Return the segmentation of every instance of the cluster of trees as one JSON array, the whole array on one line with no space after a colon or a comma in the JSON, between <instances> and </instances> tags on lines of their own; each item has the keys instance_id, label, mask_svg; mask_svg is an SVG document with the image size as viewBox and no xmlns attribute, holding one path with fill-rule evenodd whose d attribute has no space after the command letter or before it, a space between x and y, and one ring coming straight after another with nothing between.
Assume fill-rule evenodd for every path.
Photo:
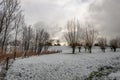
<instances>
[{"instance_id":1,"label":"cluster of trees","mask_svg":"<svg viewBox=\"0 0 120 80\"><path fill-rule=\"evenodd\" d=\"M112 51L116 52L116 49L119 48L120 48L120 38L114 38L110 40L110 46Z\"/></svg>"},{"instance_id":2,"label":"cluster of trees","mask_svg":"<svg viewBox=\"0 0 120 80\"><path fill-rule=\"evenodd\" d=\"M108 46L107 39L103 37L99 38L98 39L98 47L99 45L101 49L104 53L106 49L106 47L110 47L112 49L110 50L116 52L116 49L120 47L120 38L114 38L109 41L109 45Z\"/></svg>"},{"instance_id":3,"label":"cluster of trees","mask_svg":"<svg viewBox=\"0 0 120 80\"><path fill-rule=\"evenodd\" d=\"M21 45L20 44L19 47L21 46L22 49L21 49L23 53L24 51L24 56L26 56L26 53L29 51L35 52L34 53L39 55L42 51L44 48L45 51L48 50L49 46L50 46L49 41L50 35L45 29L40 27L41 28L34 28L31 26L24 26L22 29L20 36L21 34Z\"/></svg>"},{"instance_id":4,"label":"cluster of trees","mask_svg":"<svg viewBox=\"0 0 120 80\"><path fill-rule=\"evenodd\" d=\"M71 20L70 22L69 20L66 26L67 31L64 35L65 38L67 42L72 48L72 52L74 55L75 51L75 49L78 45L79 47L78 46L79 49L79 53L80 51L82 45L83 45L85 48L86 49L88 49L91 54L92 51L91 50L94 43L97 37L98 33L96 29L95 30L94 25L89 24L83 25L80 24L78 20ZM81 42L82 44L81 46Z\"/></svg>"},{"instance_id":5,"label":"cluster of trees","mask_svg":"<svg viewBox=\"0 0 120 80\"><path fill-rule=\"evenodd\" d=\"M24 14L23 16L20 4L20 1L18 0L0 0L0 48L1 52L0 53L5 53L7 52L7 48L10 43L12 42L14 47L14 59L16 56L16 52L19 45L19 49L24 52L24 55L26 55L27 51L30 50L34 50L35 53L40 54L43 48L46 50L47 50L49 46L48 47L50 35L49 34L44 28L35 28L31 26L27 26L25 23L24 18Z\"/></svg>"},{"instance_id":6,"label":"cluster of trees","mask_svg":"<svg viewBox=\"0 0 120 80\"><path fill-rule=\"evenodd\" d=\"M50 43L53 45L50 46L61 46L59 38L58 40L52 40L54 41Z\"/></svg>"},{"instance_id":7,"label":"cluster of trees","mask_svg":"<svg viewBox=\"0 0 120 80\"><path fill-rule=\"evenodd\" d=\"M20 2L17 0L1 0L0 3L0 41L1 53L3 53L3 51L6 51L7 47L8 44L10 39L14 37L12 36L15 31L15 37L14 35L15 39L17 39L18 29L20 25L19 23L21 22L22 17L23 17L21 12L20 5L19 6Z\"/></svg>"},{"instance_id":8,"label":"cluster of trees","mask_svg":"<svg viewBox=\"0 0 120 80\"><path fill-rule=\"evenodd\" d=\"M106 47L108 46L107 43L107 39L102 37L100 38L98 38L98 34L99 34L97 30L96 30L94 25L88 23L83 25L84 24L80 24L78 20L71 20L70 22L69 20L66 26L66 29L67 31L64 35L66 42L67 40L68 45L70 45L72 49L72 52L74 55L76 47L78 47L79 51L79 53L82 46L85 48L85 52L87 49L90 53L92 52L92 48L96 40L98 41L98 45L103 52L105 52ZM114 38L116 39L111 39L109 43L109 47L111 47L111 51L112 49L115 53L116 52L116 48L120 47L120 38Z\"/></svg>"}]
</instances>

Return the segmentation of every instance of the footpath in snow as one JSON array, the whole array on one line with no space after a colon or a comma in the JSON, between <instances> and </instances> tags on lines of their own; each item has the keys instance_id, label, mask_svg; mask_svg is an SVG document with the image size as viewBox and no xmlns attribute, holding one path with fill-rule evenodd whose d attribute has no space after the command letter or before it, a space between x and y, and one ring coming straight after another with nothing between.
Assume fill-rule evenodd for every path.
<instances>
[{"instance_id":1,"label":"footpath in snow","mask_svg":"<svg viewBox=\"0 0 120 80\"><path fill-rule=\"evenodd\" d=\"M120 54L119 52L113 53L109 51L108 51L105 53L102 52L95 49L94 48L94 52L90 54L91 53L79 53L73 54L67 53L65 52L67 51L69 52L69 49L64 47L65 51L63 51L63 53L54 54L38 56L31 57L29 58L16 60L10 68L7 73L6 79L9 80L83 80L90 76L90 75L93 71L97 71L98 69L99 68L103 66L113 66L113 62L117 61L118 58L120 58ZM111 73L109 76L112 78L113 78L115 73ZM119 61L120 63L120 60Z\"/></svg>"}]
</instances>

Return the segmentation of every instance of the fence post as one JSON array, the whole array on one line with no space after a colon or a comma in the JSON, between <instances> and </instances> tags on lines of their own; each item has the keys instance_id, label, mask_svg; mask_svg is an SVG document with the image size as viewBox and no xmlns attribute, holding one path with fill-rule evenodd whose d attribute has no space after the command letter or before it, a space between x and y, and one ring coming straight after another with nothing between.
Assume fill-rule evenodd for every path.
<instances>
[{"instance_id":1,"label":"fence post","mask_svg":"<svg viewBox=\"0 0 120 80\"><path fill-rule=\"evenodd\" d=\"M9 57L7 57L6 60L6 70L8 70L9 64Z\"/></svg>"}]
</instances>

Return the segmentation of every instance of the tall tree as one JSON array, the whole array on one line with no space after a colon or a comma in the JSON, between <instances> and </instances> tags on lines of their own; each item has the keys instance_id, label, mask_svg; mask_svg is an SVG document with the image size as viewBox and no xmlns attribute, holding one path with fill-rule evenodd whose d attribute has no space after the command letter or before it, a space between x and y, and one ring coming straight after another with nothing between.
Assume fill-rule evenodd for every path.
<instances>
[{"instance_id":1,"label":"tall tree","mask_svg":"<svg viewBox=\"0 0 120 80\"><path fill-rule=\"evenodd\" d=\"M37 49L38 56L40 54L43 48L44 46L45 48L45 45L49 39L50 36L48 32L47 33L44 29L40 29L38 30L36 35L39 35L37 36L38 38L38 44L37 42L38 46L38 51Z\"/></svg>"},{"instance_id":2,"label":"tall tree","mask_svg":"<svg viewBox=\"0 0 120 80\"><path fill-rule=\"evenodd\" d=\"M79 29L80 31L80 25L77 19L75 22L75 20L71 20L70 22L69 20L66 26L67 31L64 35L65 39L69 45L70 45L72 49L72 53L74 54L75 53L75 49L77 45L78 41L79 43L80 34Z\"/></svg>"},{"instance_id":3,"label":"tall tree","mask_svg":"<svg viewBox=\"0 0 120 80\"><path fill-rule=\"evenodd\" d=\"M42 51L43 49L46 50L48 49L49 45L48 46L50 35L48 31L45 29L49 26L47 25L43 22L40 22L34 25L35 27L34 26L35 30L35 34L34 43L35 48L33 49L35 49L35 53L37 53L39 55Z\"/></svg>"},{"instance_id":4,"label":"tall tree","mask_svg":"<svg viewBox=\"0 0 120 80\"><path fill-rule=\"evenodd\" d=\"M33 37L33 30L30 25L28 28L27 26L24 26L23 29L22 37L23 35L22 39L22 43L24 52L24 56L25 58L28 50L29 50L31 43L32 45L31 41Z\"/></svg>"},{"instance_id":5,"label":"tall tree","mask_svg":"<svg viewBox=\"0 0 120 80\"><path fill-rule=\"evenodd\" d=\"M19 13L14 22L15 31L15 35L14 46L14 60L16 56L16 47L18 43L17 42L18 38L18 34L20 31L20 27L22 27L22 22L23 24L24 19L23 15L20 13Z\"/></svg>"},{"instance_id":6,"label":"tall tree","mask_svg":"<svg viewBox=\"0 0 120 80\"><path fill-rule=\"evenodd\" d=\"M98 31L94 28L94 25L88 24L87 23L87 27L85 29L84 37L85 45L88 49L90 53L93 51L91 50L94 43L98 35Z\"/></svg>"},{"instance_id":7,"label":"tall tree","mask_svg":"<svg viewBox=\"0 0 120 80\"><path fill-rule=\"evenodd\" d=\"M1 46L2 50L3 51L5 43L6 43L7 35L11 34L10 33L11 30L12 32L13 28L12 24L15 19L17 14L20 10L19 0L2 0L2 2L0 6L1 7L0 12L1 12L0 19L0 35L2 33L3 34Z\"/></svg>"}]
</instances>

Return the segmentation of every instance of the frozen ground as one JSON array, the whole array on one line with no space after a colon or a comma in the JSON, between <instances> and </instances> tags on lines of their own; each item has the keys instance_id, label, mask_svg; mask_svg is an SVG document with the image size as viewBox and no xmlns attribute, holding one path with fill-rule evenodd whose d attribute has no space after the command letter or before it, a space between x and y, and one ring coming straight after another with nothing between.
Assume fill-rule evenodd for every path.
<instances>
[{"instance_id":1,"label":"frozen ground","mask_svg":"<svg viewBox=\"0 0 120 80\"><path fill-rule=\"evenodd\" d=\"M51 50L55 49L56 50L63 50L63 53L54 54L39 56L30 57L30 58L16 60L8 71L7 74L7 80L83 80L91 74L91 72L96 71L97 71L99 67L104 66L113 66L113 63L119 61L120 63L120 60L118 61L118 58L120 58L120 54L119 52L113 53L108 50L106 53L101 52L98 48L94 48L92 54L88 53L85 53L82 49L82 53L78 53L78 51L76 51L76 54L70 54L70 50L71 51L69 47L52 47ZM116 75L120 72L116 73L111 73L109 76L109 77L114 78L115 76L119 77ZM103 78L102 80L104 80Z\"/></svg>"},{"instance_id":2,"label":"frozen ground","mask_svg":"<svg viewBox=\"0 0 120 80\"><path fill-rule=\"evenodd\" d=\"M113 73L112 73L108 76L112 79L120 80L120 71L117 72Z\"/></svg>"}]
</instances>

